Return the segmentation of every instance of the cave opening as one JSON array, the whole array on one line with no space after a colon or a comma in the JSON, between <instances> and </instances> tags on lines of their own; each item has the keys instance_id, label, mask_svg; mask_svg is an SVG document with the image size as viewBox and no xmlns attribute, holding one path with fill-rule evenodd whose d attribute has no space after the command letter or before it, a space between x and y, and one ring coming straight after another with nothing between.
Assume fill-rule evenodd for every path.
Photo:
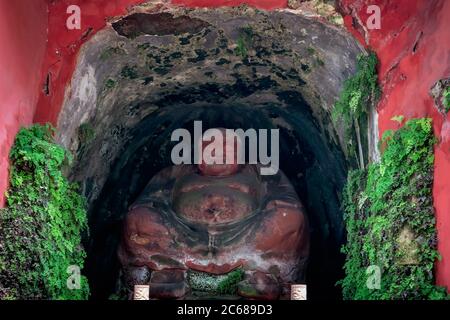
<instances>
[{"instance_id":1,"label":"cave opening","mask_svg":"<svg viewBox=\"0 0 450 320\"><path fill-rule=\"evenodd\" d=\"M203 121L204 129L221 127L235 129L270 129L277 128L273 120L282 121L291 129L280 128L280 168L289 178L306 209L310 223L312 244L310 265L307 276L310 283L310 294L313 298L316 291L322 298L324 290L330 292L329 298L339 295L333 284L341 275L342 257L339 252L344 239L344 234L340 206L339 193L345 181L346 165L342 152L323 138L305 102L299 99L292 110L283 110L278 106L271 105L258 107L213 105L203 106L179 106L167 107L164 113L147 117L133 129L132 138L115 164L96 203L90 222L91 243L87 268L93 289L93 296L104 297L113 291L120 267L116 255L117 248L122 230L123 219L129 205L134 202L151 178L159 171L171 165L170 152L174 144L169 138L174 129L183 128L192 131L193 120Z\"/></svg>"},{"instance_id":2,"label":"cave opening","mask_svg":"<svg viewBox=\"0 0 450 320\"><path fill-rule=\"evenodd\" d=\"M193 121L203 121L203 130L219 127L234 129L280 129L280 167L293 185L306 210L310 225L311 247L307 275L308 299L335 299L340 297L340 290L335 284L343 275L342 267L344 259L340 251L345 235L340 202L340 194L345 182L347 169L355 163L346 152L343 128L331 123L331 109L345 80L354 72L357 55L363 51L351 37L342 30L326 23L288 12L279 11L270 13L253 9L220 8L213 10L179 10L155 19L155 13L125 17L98 33L83 47L73 76L71 92L66 98L58 123L60 142L76 155L76 160L69 174L72 180L79 182L88 201L89 234L84 240L88 255L85 272L89 280L93 299L107 299L117 288L120 267L117 256L117 249L128 207L133 203L153 176L165 167L172 165L170 155L174 143L169 139L174 129L183 128L193 131ZM170 27L166 24L170 17L178 20Z\"/></svg>"}]
</instances>

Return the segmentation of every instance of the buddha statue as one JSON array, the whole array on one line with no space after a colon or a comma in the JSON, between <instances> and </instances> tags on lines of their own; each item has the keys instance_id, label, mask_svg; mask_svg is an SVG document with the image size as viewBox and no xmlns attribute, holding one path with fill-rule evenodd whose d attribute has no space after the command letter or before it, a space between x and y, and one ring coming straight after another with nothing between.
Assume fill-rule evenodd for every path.
<instances>
[{"instance_id":1,"label":"buddha statue","mask_svg":"<svg viewBox=\"0 0 450 320\"><path fill-rule=\"evenodd\" d=\"M290 284L304 281L309 248L309 236L307 220L303 208L292 185L281 171L271 175L260 175L259 165L231 163L209 164L204 161L198 165L176 165L163 169L152 178L140 196L130 207L124 219L124 228L118 254L125 280L131 290L134 285L150 284L150 297L159 299L170 298L180 299L187 296L190 290L187 274L190 270L215 275L225 275L238 268L244 271L244 276L237 286L237 295L249 299L277 299L289 296ZM240 141L228 141L224 139L223 144L224 158L232 152ZM202 149L206 147L208 143L202 143Z\"/></svg>"}]
</instances>

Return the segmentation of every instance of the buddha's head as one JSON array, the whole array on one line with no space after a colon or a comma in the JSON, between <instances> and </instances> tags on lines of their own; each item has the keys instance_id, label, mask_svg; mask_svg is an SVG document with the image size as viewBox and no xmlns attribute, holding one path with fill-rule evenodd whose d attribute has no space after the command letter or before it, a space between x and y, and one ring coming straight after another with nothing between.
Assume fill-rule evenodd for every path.
<instances>
[{"instance_id":1,"label":"buddha's head","mask_svg":"<svg viewBox=\"0 0 450 320\"><path fill-rule=\"evenodd\" d=\"M239 170L240 165L238 162L238 151L241 146L241 142L239 137L233 134L229 135L226 134L226 129L220 128L215 129L210 129L205 132L202 139L199 144L200 159L202 160L198 167L201 173L208 176L226 176L234 174Z\"/></svg>"}]
</instances>

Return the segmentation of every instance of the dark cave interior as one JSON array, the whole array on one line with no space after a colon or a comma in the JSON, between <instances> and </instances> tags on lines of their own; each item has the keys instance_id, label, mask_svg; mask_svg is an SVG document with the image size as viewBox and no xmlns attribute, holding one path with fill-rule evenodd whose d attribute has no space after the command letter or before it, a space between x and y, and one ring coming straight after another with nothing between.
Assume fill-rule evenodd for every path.
<instances>
[{"instance_id":1,"label":"dark cave interior","mask_svg":"<svg viewBox=\"0 0 450 320\"><path fill-rule=\"evenodd\" d=\"M164 113L149 116L141 121L133 130L132 138L127 144L121 156L115 163L102 192L95 205L90 218L91 237L88 254L87 274L91 282L93 298L106 298L114 289L120 268L116 255L117 247L122 228L122 220L129 206L137 197L154 174L165 167L171 165L170 150L174 143L168 143L172 131L177 128L192 130L193 120L201 120L206 129L214 127L267 129L274 128L272 119L283 119L293 131L280 130L280 158L281 170L289 177L306 208L311 227L311 240L312 244L308 275L308 281L311 299L315 295L330 298L336 297L339 293L334 284L340 278L343 259L339 252L344 240L344 232L340 207L339 193L345 181L346 167L344 156L335 145L322 136L307 104L299 97L290 97L290 106L286 109L271 105L257 107L206 105L201 107L181 105L166 108Z\"/></svg>"}]
</instances>

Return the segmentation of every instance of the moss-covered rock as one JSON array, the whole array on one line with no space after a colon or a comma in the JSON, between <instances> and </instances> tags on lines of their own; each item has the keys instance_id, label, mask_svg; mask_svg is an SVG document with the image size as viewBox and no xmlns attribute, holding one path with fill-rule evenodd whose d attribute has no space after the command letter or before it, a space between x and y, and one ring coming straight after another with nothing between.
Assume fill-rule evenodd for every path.
<instances>
[{"instance_id":1,"label":"moss-covered rock","mask_svg":"<svg viewBox=\"0 0 450 320\"><path fill-rule=\"evenodd\" d=\"M346 256L345 270L346 276L340 283L343 288L344 299L384 299L388 300L399 299L443 299L447 298L445 289L434 286L433 266L439 256L436 250L436 235L435 220L432 197L433 169L434 156L433 151L435 140L430 119L412 119L396 132L387 131L382 142L384 151L380 163L370 165L367 171L355 171L350 173L343 197L347 232L347 244L342 248ZM369 271L375 268L380 271L379 287L367 284L376 274Z\"/></svg>"},{"instance_id":2,"label":"moss-covered rock","mask_svg":"<svg viewBox=\"0 0 450 320\"><path fill-rule=\"evenodd\" d=\"M83 268L85 253L81 245L81 233L86 230L86 220L85 199L78 194L77 186L69 182L61 173L71 156L60 146L54 143L50 126L35 125L27 129L21 129L17 136L10 155L11 162L10 185L7 196L7 207L0 210L0 299L87 299L89 292L87 280L82 276L77 279L77 272ZM70 278L72 272L74 278Z\"/></svg>"},{"instance_id":3,"label":"moss-covered rock","mask_svg":"<svg viewBox=\"0 0 450 320\"><path fill-rule=\"evenodd\" d=\"M237 286L239 282L243 279L244 273L243 269L237 269L232 271L227 274L221 275L216 275L205 273L206 272L189 271L188 275L188 279L190 286L192 290L211 293L215 294L226 295L235 295L237 291Z\"/></svg>"}]
</instances>

